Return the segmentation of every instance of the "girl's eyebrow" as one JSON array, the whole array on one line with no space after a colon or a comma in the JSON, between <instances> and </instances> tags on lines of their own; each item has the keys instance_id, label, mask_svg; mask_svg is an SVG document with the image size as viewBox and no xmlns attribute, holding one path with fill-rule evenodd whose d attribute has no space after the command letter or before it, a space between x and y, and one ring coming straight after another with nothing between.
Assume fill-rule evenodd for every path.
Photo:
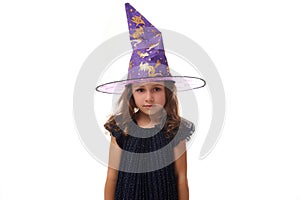
<instances>
[{"instance_id":1,"label":"girl's eyebrow","mask_svg":"<svg viewBox=\"0 0 300 200\"><path fill-rule=\"evenodd\" d=\"M138 88L145 87L145 84L140 84L142 85L133 85L132 88ZM155 83L152 85L151 86L151 87L155 87L159 86L164 87L164 85L163 84Z\"/></svg>"},{"instance_id":2,"label":"girl's eyebrow","mask_svg":"<svg viewBox=\"0 0 300 200\"><path fill-rule=\"evenodd\" d=\"M144 87L143 85L136 85L138 86L133 86L133 89Z\"/></svg>"},{"instance_id":3,"label":"girl's eyebrow","mask_svg":"<svg viewBox=\"0 0 300 200\"><path fill-rule=\"evenodd\" d=\"M146 86L144 85L137 85L132 87L135 89L136 88L141 88ZM151 85L151 87L155 87L159 86L164 87L164 85L160 84L155 84Z\"/></svg>"}]
</instances>

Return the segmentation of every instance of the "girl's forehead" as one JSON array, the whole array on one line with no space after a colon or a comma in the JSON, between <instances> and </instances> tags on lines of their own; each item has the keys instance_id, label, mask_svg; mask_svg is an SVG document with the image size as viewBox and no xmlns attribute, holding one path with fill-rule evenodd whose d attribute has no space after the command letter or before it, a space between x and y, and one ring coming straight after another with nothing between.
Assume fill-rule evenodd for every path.
<instances>
[{"instance_id":1,"label":"girl's forehead","mask_svg":"<svg viewBox=\"0 0 300 200\"><path fill-rule=\"evenodd\" d=\"M136 88L137 87L147 87L160 86L164 86L164 82L145 82L141 83L134 83L133 82L132 87Z\"/></svg>"}]
</instances>

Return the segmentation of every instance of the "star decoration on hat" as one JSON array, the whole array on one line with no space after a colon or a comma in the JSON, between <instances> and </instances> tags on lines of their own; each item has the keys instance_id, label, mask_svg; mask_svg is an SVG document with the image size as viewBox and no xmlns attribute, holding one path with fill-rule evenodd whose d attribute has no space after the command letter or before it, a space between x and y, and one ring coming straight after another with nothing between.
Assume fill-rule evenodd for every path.
<instances>
[{"instance_id":1,"label":"star decoration on hat","mask_svg":"<svg viewBox=\"0 0 300 200\"><path fill-rule=\"evenodd\" d=\"M135 23L137 27L139 24L145 25L145 23L142 18L142 15L138 16L136 16L132 17L132 20L131 21Z\"/></svg>"}]
</instances>

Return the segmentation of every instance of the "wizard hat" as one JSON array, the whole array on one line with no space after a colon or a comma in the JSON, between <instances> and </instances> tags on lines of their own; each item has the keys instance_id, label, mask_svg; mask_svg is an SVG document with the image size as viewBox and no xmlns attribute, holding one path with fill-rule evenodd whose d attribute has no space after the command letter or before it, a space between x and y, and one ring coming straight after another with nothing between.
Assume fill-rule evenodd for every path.
<instances>
[{"instance_id":1,"label":"wizard hat","mask_svg":"<svg viewBox=\"0 0 300 200\"><path fill-rule=\"evenodd\" d=\"M172 76L170 71L165 53L161 32L156 28L143 16L133 7L127 2L125 6L126 11L131 44L133 50L128 69L127 80L114 81L97 86L96 90L100 92L115 94L114 93L118 94L123 92L125 86L133 83L144 82L167 81L171 81L175 82L178 91L183 91L200 88L205 86L206 82L202 78L187 76Z\"/></svg>"}]
</instances>

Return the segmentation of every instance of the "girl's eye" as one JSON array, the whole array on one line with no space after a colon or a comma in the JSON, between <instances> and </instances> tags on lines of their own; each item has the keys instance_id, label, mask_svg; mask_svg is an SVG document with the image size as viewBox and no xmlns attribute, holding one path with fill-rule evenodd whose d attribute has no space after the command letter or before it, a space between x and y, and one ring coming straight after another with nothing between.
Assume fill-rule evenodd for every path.
<instances>
[{"instance_id":1,"label":"girl's eye","mask_svg":"<svg viewBox=\"0 0 300 200\"><path fill-rule=\"evenodd\" d=\"M153 90L157 92L162 90L160 89L162 88L157 87L156 86Z\"/></svg>"},{"instance_id":2,"label":"girl's eye","mask_svg":"<svg viewBox=\"0 0 300 200\"><path fill-rule=\"evenodd\" d=\"M143 92L145 90L141 88L138 89L136 89L136 92Z\"/></svg>"}]
</instances>

